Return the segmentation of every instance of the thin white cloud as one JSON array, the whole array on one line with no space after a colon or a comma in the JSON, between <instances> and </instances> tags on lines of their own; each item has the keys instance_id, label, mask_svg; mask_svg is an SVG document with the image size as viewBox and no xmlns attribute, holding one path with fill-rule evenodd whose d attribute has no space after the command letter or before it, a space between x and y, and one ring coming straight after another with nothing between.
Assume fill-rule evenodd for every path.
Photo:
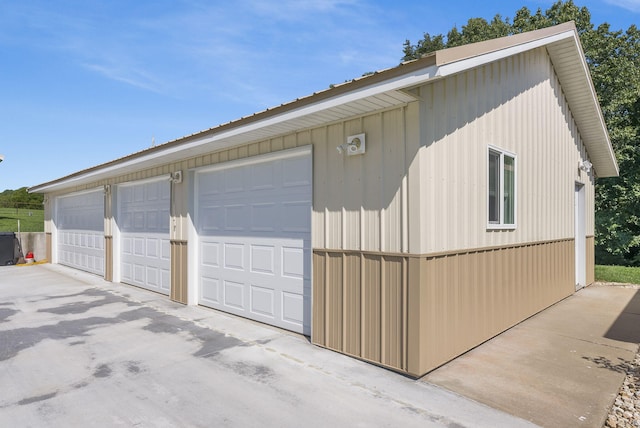
<instances>
[{"instance_id":1,"label":"thin white cloud","mask_svg":"<svg viewBox=\"0 0 640 428\"><path fill-rule=\"evenodd\" d=\"M141 69L137 69L129 66L125 68L121 65L94 64L86 63L82 65L90 70L94 71L109 79L125 83L132 86L158 93L163 93L164 84L158 79L151 75L146 71Z\"/></svg>"},{"instance_id":2,"label":"thin white cloud","mask_svg":"<svg viewBox=\"0 0 640 428\"><path fill-rule=\"evenodd\" d=\"M72 62L107 79L174 98L207 97L245 103L255 110L271 106L351 78L392 65L400 60L402 38L395 39L389 34L388 14L361 0L241 0L226 3L192 0L165 3L164 7L132 8L127 0L104 6L85 6L66 10L52 6L50 2L36 0L19 10L23 20L28 18L24 39L33 46L58 52L69 57Z\"/></svg>"},{"instance_id":3,"label":"thin white cloud","mask_svg":"<svg viewBox=\"0 0 640 428\"><path fill-rule=\"evenodd\" d=\"M636 13L640 13L640 0L605 0L605 2L611 5L619 7Z\"/></svg>"}]
</instances>

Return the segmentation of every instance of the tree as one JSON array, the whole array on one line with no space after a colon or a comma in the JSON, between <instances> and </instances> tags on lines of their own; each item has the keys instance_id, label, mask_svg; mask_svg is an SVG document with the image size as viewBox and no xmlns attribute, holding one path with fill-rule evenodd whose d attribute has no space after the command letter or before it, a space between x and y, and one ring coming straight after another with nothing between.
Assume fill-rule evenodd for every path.
<instances>
[{"instance_id":1,"label":"tree","mask_svg":"<svg viewBox=\"0 0 640 428\"><path fill-rule=\"evenodd\" d=\"M32 209L43 209L42 205L43 203L43 194L34 194L28 193L26 187L23 187L16 190L6 190L0 193L0 208L12 208L19 209L23 208Z\"/></svg>"},{"instance_id":2,"label":"tree","mask_svg":"<svg viewBox=\"0 0 640 428\"><path fill-rule=\"evenodd\" d=\"M459 30L454 26L445 36L426 33L424 38L413 46L408 39L403 46L404 61L418 58L435 50L501 37L547 27L573 20L576 25L620 169L620 177L596 180L596 258L599 263L612 263L640 266L640 146L637 141L640 134L640 32L634 24L626 30L612 31L606 22L594 29L588 8L577 6L572 0L564 1L559 0L543 13L540 8L533 14L526 6L516 11L512 22L497 15L489 22L482 18L472 18Z\"/></svg>"}]
</instances>

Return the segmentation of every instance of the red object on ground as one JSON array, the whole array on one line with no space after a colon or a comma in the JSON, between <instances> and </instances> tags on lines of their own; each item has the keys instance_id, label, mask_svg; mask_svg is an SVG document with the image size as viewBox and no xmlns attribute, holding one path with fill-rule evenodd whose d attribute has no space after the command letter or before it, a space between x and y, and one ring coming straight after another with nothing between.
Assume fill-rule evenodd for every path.
<instances>
[{"instance_id":1,"label":"red object on ground","mask_svg":"<svg viewBox=\"0 0 640 428\"><path fill-rule=\"evenodd\" d=\"M34 258L34 256L32 252L28 252L25 257L26 258Z\"/></svg>"}]
</instances>

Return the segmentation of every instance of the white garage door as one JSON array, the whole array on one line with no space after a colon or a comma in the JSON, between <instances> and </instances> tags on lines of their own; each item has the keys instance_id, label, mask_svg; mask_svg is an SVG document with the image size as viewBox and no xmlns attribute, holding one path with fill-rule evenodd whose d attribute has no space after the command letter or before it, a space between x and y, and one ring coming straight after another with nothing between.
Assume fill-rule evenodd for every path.
<instances>
[{"instance_id":1,"label":"white garage door","mask_svg":"<svg viewBox=\"0 0 640 428\"><path fill-rule=\"evenodd\" d=\"M163 180L136 184L118 186L118 215L117 219L120 232L120 257L121 281L165 294L170 294L170 245L169 241L170 205L170 184L168 180Z\"/></svg>"},{"instance_id":2,"label":"white garage door","mask_svg":"<svg viewBox=\"0 0 640 428\"><path fill-rule=\"evenodd\" d=\"M57 251L58 263L100 275L104 275L104 194L102 189L95 191L70 195L57 198L56 203Z\"/></svg>"},{"instance_id":3,"label":"white garage door","mask_svg":"<svg viewBox=\"0 0 640 428\"><path fill-rule=\"evenodd\" d=\"M312 163L310 150L295 150L276 155L269 155L228 164L196 172L196 185L197 226L199 238L198 259L200 304L304 334L310 334L311 246Z\"/></svg>"}]
</instances>

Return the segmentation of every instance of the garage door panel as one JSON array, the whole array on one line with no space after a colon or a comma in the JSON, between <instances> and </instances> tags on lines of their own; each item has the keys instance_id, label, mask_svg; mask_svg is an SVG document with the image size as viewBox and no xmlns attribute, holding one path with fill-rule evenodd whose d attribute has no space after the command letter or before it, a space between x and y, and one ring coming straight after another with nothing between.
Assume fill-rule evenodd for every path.
<instances>
[{"instance_id":1,"label":"garage door panel","mask_svg":"<svg viewBox=\"0 0 640 428\"><path fill-rule=\"evenodd\" d=\"M281 251L282 257L281 256L282 264L282 276L285 277L304 279L304 261L305 253L302 248L286 247L282 247Z\"/></svg>"},{"instance_id":2,"label":"garage door panel","mask_svg":"<svg viewBox=\"0 0 640 428\"><path fill-rule=\"evenodd\" d=\"M147 266L146 269L146 276L147 284L153 287L155 287L160 288L161 284L160 271L158 268Z\"/></svg>"},{"instance_id":3,"label":"garage door panel","mask_svg":"<svg viewBox=\"0 0 640 428\"><path fill-rule=\"evenodd\" d=\"M161 288L167 293L165 294L170 294L171 284L171 279L170 270L168 269L162 269L161 274Z\"/></svg>"},{"instance_id":4,"label":"garage door panel","mask_svg":"<svg viewBox=\"0 0 640 428\"><path fill-rule=\"evenodd\" d=\"M308 200L303 201L296 201L283 203L284 212L287 212L287 220L283 228L283 232L304 233L310 233L311 225L311 221L309 213L310 209L310 205Z\"/></svg>"},{"instance_id":5,"label":"garage door panel","mask_svg":"<svg viewBox=\"0 0 640 428\"><path fill-rule=\"evenodd\" d=\"M246 230L248 225L247 204L236 204L234 205L229 205L224 207L224 215L225 219L224 230L228 232L242 232Z\"/></svg>"},{"instance_id":6,"label":"garage door panel","mask_svg":"<svg viewBox=\"0 0 640 428\"><path fill-rule=\"evenodd\" d=\"M204 302L209 302L213 304L221 304L221 298L220 281L218 278L214 278L203 276L201 278L201 288L200 292L201 298Z\"/></svg>"},{"instance_id":7,"label":"garage door panel","mask_svg":"<svg viewBox=\"0 0 640 428\"><path fill-rule=\"evenodd\" d=\"M202 265L206 267L220 267L220 253L221 242L203 242L200 247L201 261Z\"/></svg>"},{"instance_id":8,"label":"garage door panel","mask_svg":"<svg viewBox=\"0 0 640 428\"><path fill-rule=\"evenodd\" d=\"M251 179L251 186L250 190L255 191L262 191L274 189L276 188L275 184L277 180L275 168L273 163L267 163L256 164L251 167L250 175Z\"/></svg>"},{"instance_id":9,"label":"garage door panel","mask_svg":"<svg viewBox=\"0 0 640 428\"><path fill-rule=\"evenodd\" d=\"M275 246L271 245L250 245L250 268L251 272L256 273L270 275L274 275L275 271Z\"/></svg>"},{"instance_id":10,"label":"garage door panel","mask_svg":"<svg viewBox=\"0 0 640 428\"><path fill-rule=\"evenodd\" d=\"M91 192L64 196L57 198L56 209L57 243L57 254L59 263L72 267L100 275L104 275L104 194L101 188L100 190Z\"/></svg>"},{"instance_id":11,"label":"garage door panel","mask_svg":"<svg viewBox=\"0 0 640 428\"><path fill-rule=\"evenodd\" d=\"M240 243L225 243L223 249L224 247L224 268L227 269L240 270L244 270L244 244Z\"/></svg>"},{"instance_id":12,"label":"garage door panel","mask_svg":"<svg viewBox=\"0 0 640 428\"><path fill-rule=\"evenodd\" d=\"M224 189L224 193L229 194L243 192L245 188L244 183L245 179L245 175L243 169L235 169L231 168L226 170L224 174L224 181L225 185Z\"/></svg>"},{"instance_id":13,"label":"garage door panel","mask_svg":"<svg viewBox=\"0 0 640 428\"><path fill-rule=\"evenodd\" d=\"M169 229L170 218L169 213L170 191L170 185L168 181L161 181L123 185L118 188L118 223L120 229L122 281L134 285L165 294L169 294L170 288L170 252Z\"/></svg>"},{"instance_id":14,"label":"garage door panel","mask_svg":"<svg viewBox=\"0 0 640 428\"><path fill-rule=\"evenodd\" d=\"M309 306L311 262L310 240L311 222L311 200L312 196L310 155L303 155L296 158L272 160L234 167L223 167L210 171L196 172L196 226L199 236L199 251L200 303L212 307L309 335L310 328Z\"/></svg>"},{"instance_id":15,"label":"garage door panel","mask_svg":"<svg viewBox=\"0 0 640 428\"><path fill-rule=\"evenodd\" d=\"M251 285L251 306L250 308L251 312L260 316L265 316L273 319L275 316L275 294L274 290L266 287L262 287L255 285Z\"/></svg>"},{"instance_id":16,"label":"garage door panel","mask_svg":"<svg viewBox=\"0 0 640 428\"><path fill-rule=\"evenodd\" d=\"M159 252L160 240L157 238L147 238L146 241L146 257L156 258L160 258L160 250Z\"/></svg>"},{"instance_id":17,"label":"garage door panel","mask_svg":"<svg viewBox=\"0 0 640 428\"><path fill-rule=\"evenodd\" d=\"M245 287L244 282L238 282L230 280L224 280L224 305L230 308L244 311L245 307L244 301Z\"/></svg>"},{"instance_id":18,"label":"garage door panel","mask_svg":"<svg viewBox=\"0 0 640 428\"><path fill-rule=\"evenodd\" d=\"M291 188L292 187L306 187L311 186L311 176L310 172L312 167L310 158L292 158L283 160L283 187Z\"/></svg>"},{"instance_id":19,"label":"garage door panel","mask_svg":"<svg viewBox=\"0 0 640 428\"><path fill-rule=\"evenodd\" d=\"M273 232L278 229L281 217L280 206L272 202L265 203L257 203L251 204L251 230L255 232Z\"/></svg>"},{"instance_id":20,"label":"garage door panel","mask_svg":"<svg viewBox=\"0 0 640 428\"><path fill-rule=\"evenodd\" d=\"M297 325L302 326L303 322L303 307L304 309L303 301L304 297L300 294L291 293L287 292L282 292L282 316L283 321Z\"/></svg>"}]
</instances>

